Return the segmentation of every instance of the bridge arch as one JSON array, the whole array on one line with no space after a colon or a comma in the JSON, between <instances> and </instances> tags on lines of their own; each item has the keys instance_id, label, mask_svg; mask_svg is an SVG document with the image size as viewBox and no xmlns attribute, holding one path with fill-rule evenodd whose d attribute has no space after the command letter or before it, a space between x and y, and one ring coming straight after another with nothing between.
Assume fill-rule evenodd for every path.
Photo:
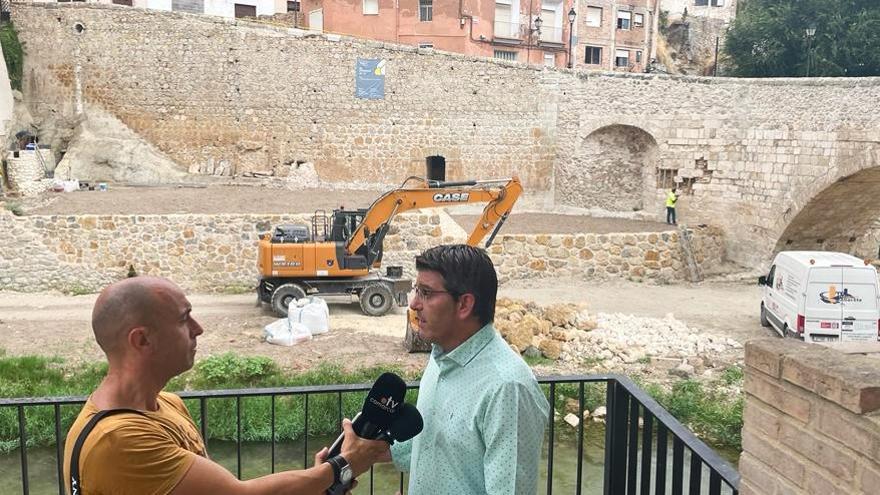
<instances>
[{"instance_id":1,"label":"bridge arch","mask_svg":"<svg viewBox=\"0 0 880 495\"><path fill-rule=\"evenodd\" d=\"M840 177L828 184L816 184L823 187L798 209L798 200L794 199L791 206L781 214L780 222L788 221L776 243L773 254L783 250L827 250L847 252L865 258L877 259L880 254L880 163L873 167L865 169ZM816 188L807 186L806 190Z\"/></svg>"},{"instance_id":2,"label":"bridge arch","mask_svg":"<svg viewBox=\"0 0 880 495\"><path fill-rule=\"evenodd\" d=\"M580 133L583 138L579 139L573 153L557 160L554 189L556 202L564 205L587 208L599 208L611 211L641 211L652 196L646 197L646 185L651 183L658 154L658 143L651 134L639 126L615 123L592 128L588 133Z\"/></svg>"}]
</instances>

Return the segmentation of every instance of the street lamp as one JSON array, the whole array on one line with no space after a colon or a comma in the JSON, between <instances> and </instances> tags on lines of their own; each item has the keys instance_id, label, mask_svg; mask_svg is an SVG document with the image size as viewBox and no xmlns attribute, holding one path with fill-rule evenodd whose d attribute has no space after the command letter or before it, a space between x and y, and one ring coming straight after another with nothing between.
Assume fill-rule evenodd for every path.
<instances>
[{"instance_id":1,"label":"street lamp","mask_svg":"<svg viewBox=\"0 0 880 495\"><path fill-rule=\"evenodd\" d=\"M537 16L534 20L533 24L534 24L533 32L537 32L538 36L540 36L541 32L541 27L543 23L543 20L539 17L541 16Z\"/></svg>"},{"instance_id":2,"label":"street lamp","mask_svg":"<svg viewBox=\"0 0 880 495\"><path fill-rule=\"evenodd\" d=\"M812 40L815 35L816 31L816 25L811 25L805 29L805 35L807 39L807 45L808 43L807 52L807 58L806 77L810 77L811 55L811 50Z\"/></svg>"},{"instance_id":3,"label":"street lamp","mask_svg":"<svg viewBox=\"0 0 880 495\"><path fill-rule=\"evenodd\" d=\"M573 68L572 54L573 32L573 26L577 14L572 6L568 13L568 18L570 26L569 33L569 39L568 62L568 68Z\"/></svg>"}]
</instances>

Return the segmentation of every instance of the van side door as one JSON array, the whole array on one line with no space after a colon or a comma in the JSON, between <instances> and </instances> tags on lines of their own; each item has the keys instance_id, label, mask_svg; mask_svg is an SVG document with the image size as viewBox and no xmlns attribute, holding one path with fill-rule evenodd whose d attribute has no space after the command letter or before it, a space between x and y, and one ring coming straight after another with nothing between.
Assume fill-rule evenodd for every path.
<instances>
[{"instance_id":1,"label":"van side door","mask_svg":"<svg viewBox=\"0 0 880 495\"><path fill-rule=\"evenodd\" d=\"M766 279L766 285L764 288L764 294L765 308L768 312L768 319L781 333L784 319L783 310L779 300L780 296L777 292L776 288L776 284L778 276L777 269L777 265L772 265Z\"/></svg>"}]
</instances>

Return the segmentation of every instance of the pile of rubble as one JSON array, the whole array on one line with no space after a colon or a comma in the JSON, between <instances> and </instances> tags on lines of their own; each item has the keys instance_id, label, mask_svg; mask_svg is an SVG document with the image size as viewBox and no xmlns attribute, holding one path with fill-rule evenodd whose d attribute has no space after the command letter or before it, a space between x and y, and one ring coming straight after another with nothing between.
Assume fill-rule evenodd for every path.
<instances>
[{"instance_id":1,"label":"pile of rubble","mask_svg":"<svg viewBox=\"0 0 880 495\"><path fill-rule=\"evenodd\" d=\"M556 304L543 307L535 303L503 298L497 300L494 326L515 351L531 357L543 356L555 360L562 355L565 344L579 339L597 327L597 321L588 314L585 306L573 304Z\"/></svg>"},{"instance_id":2,"label":"pile of rubble","mask_svg":"<svg viewBox=\"0 0 880 495\"><path fill-rule=\"evenodd\" d=\"M650 318L619 314L606 314L590 315L584 305L570 304L557 304L542 306L535 303L502 298L497 301L495 326L514 350L530 357L543 356L580 369L587 363L599 365L604 369L620 369L629 365L648 364L670 368L670 373L685 376L702 373L704 368L710 367L714 357L742 348L741 344L730 338L702 333L669 315L664 318Z\"/></svg>"}]
</instances>

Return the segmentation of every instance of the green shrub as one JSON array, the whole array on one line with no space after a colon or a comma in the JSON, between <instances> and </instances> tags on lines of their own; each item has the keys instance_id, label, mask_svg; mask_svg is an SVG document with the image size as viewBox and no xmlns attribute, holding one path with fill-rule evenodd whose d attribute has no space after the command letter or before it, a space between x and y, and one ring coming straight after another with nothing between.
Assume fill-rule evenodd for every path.
<instances>
[{"instance_id":1,"label":"green shrub","mask_svg":"<svg viewBox=\"0 0 880 495\"><path fill-rule=\"evenodd\" d=\"M2 45L2 49L7 70L12 88L20 91L22 88L22 82L24 51L12 22L0 23L0 45Z\"/></svg>"}]
</instances>

